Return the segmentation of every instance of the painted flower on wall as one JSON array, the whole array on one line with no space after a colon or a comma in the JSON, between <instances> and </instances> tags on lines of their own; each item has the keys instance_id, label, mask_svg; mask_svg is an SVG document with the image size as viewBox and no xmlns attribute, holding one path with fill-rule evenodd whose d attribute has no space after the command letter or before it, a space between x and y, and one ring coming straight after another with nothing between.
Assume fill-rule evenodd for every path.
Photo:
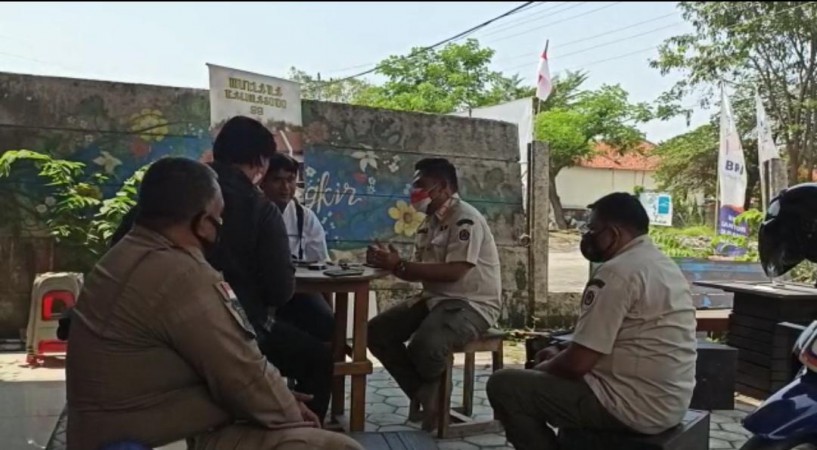
<instances>
[{"instance_id":1,"label":"painted flower on wall","mask_svg":"<svg viewBox=\"0 0 817 450\"><path fill-rule=\"evenodd\" d=\"M312 178L316 175L316 173L315 169L311 167L307 167L305 171L305 173L306 177L311 179Z\"/></svg>"},{"instance_id":2,"label":"painted flower on wall","mask_svg":"<svg viewBox=\"0 0 817 450\"><path fill-rule=\"evenodd\" d=\"M367 167L371 166L374 170L378 168L378 156L372 151L357 151L352 153L352 157L359 160L360 168L362 172L366 172Z\"/></svg>"},{"instance_id":3,"label":"painted flower on wall","mask_svg":"<svg viewBox=\"0 0 817 450\"><path fill-rule=\"evenodd\" d=\"M411 237L415 234L417 229L423 221L425 217L425 215L417 211L411 206L404 201L402 200L396 202L395 206L389 209L388 212L389 216L395 221L394 226L394 230L396 234Z\"/></svg>"},{"instance_id":4,"label":"painted flower on wall","mask_svg":"<svg viewBox=\"0 0 817 450\"><path fill-rule=\"evenodd\" d=\"M109 174L113 174L115 170L118 166L122 164L122 161L118 159L106 151L101 151L100 156L94 159L93 162L103 168L105 172Z\"/></svg>"},{"instance_id":5,"label":"painted flower on wall","mask_svg":"<svg viewBox=\"0 0 817 450\"><path fill-rule=\"evenodd\" d=\"M130 130L141 137L145 142L160 142L169 132L169 123L163 116L161 111L153 109L145 109L140 112L131 116L131 126Z\"/></svg>"}]
</instances>

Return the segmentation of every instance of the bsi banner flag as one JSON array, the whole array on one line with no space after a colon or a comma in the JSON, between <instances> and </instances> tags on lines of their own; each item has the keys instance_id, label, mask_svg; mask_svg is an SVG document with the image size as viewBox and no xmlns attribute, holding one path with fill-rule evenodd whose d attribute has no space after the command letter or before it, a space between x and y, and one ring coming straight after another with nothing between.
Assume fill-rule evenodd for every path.
<instances>
[{"instance_id":1,"label":"bsi banner flag","mask_svg":"<svg viewBox=\"0 0 817 450\"><path fill-rule=\"evenodd\" d=\"M722 85L721 91L720 140L718 161L719 195L718 234L741 236L748 236L748 229L745 224L735 225L735 219L744 211L745 195L747 184L747 176L744 155L734 118L730 102Z\"/></svg>"}]
</instances>

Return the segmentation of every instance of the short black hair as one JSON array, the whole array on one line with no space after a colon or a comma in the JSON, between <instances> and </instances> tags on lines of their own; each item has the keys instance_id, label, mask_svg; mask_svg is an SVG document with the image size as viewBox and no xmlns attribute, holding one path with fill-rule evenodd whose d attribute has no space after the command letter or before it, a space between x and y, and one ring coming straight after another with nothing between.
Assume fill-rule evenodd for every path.
<instances>
[{"instance_id":1,"label":"short black hair","mask_svg":"<svg viewBox=\"0 0 817 450\"><path fill-rule=\"evenodd\" d=\"M244 116L237 116L228 120L223 126L215 140L213 147L213 156L214 160L222 163L258 166L262 164L262 158L270 158L276 151L277 147L273 134L257 120Z\"/></svg>"},{"instance_id":2,"label":"short black hair","mask_svg":"<svg viewBox=\"0 0 817 450\"><path fill-rule=\"evenodd\" d=\"M425 176L445 181L449 186L453 192L458 192L459 188L457 175L455 166L444 158L426 158L419 161L415 164L415 170L419 172L421 176Z\"/></svg>"},{"instance_id":3,"label":"short black hair","mask_svg":"<svg viewBox=\"0 0 817 450\"><path fill-rule=\"evenodd\" d=\"M297 174L299 171L299 163L293 158L283 153L278 152L270 157L267 174L280 170L284 170L285 172Z\"/></svg>"},{"instance_id":4,"label":"short black hair","mask_svg":"<svg viewBox=\"0 0 817 450\"><path fill-rule=\"evenodd\" d=\"M198 215L202 213L218 193L217 175L209 166L192 159L177 157L165 157L154 162L145 173L139 189L136 222L140 224L155 227L164 227L192 221Z\"/></svg>"},{"instance_id":5,"label":"short black hair","mask_svg":"<svg viewBox=\"0 0 817 450\"><path fill-rule=\"evenodd\" d=\"M605 196L588 206L595 214L598 218L608 222L623 226L628 228L640 235L648 233L649 229L650 220L648 215L640 200L634 195L624 192L616 192Z\"/></svg>"}]
</instances>

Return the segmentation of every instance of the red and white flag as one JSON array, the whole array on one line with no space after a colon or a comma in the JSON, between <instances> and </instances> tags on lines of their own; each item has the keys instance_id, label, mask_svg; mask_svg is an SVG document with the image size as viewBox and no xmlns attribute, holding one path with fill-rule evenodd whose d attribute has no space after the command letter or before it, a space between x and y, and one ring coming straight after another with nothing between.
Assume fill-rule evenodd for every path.
<instances>
[{"instance_id":1,"label":"red and white flag","mask_svg":"<svg viewBox=\"0 0 817 450\"><path fill-rule=\"evenodd\" d=\"M540 57L537 73L538 76L536 92L536 96L543 101L547 99L551 93L553 88L549 68L547 53L547 44Z\"/></svg>"}]
</instances>

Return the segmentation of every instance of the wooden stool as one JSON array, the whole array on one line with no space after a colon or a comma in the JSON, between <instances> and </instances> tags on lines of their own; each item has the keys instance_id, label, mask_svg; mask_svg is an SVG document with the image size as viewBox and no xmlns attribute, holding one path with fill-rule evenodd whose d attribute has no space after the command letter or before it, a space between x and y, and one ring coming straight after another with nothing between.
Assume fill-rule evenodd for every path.
<instances>
[{"instance_id":1,"label":"wooden stool","mask_svg":"<svg viewBox=\"0 0 817 450\"><path fill-rule=\"evenodd\" d=\"M492 373L503 368L503 343L505 334L502 330L489 329L482 337L465 345L463 349L455 349L449 359L440 384L439 405L439 415L437 427L437 436L441 439L477 434L497 432L502 428L497 420L481 421L472 420L475 382L475 353L480 352L492 352ZM464 353L465 357L463 373L463 403L461 408L451 408L452 382L454 357L455 353ZM419 404L413 399L410 404L410 416L419 411Z\"/></svg>"}]
</instances>

